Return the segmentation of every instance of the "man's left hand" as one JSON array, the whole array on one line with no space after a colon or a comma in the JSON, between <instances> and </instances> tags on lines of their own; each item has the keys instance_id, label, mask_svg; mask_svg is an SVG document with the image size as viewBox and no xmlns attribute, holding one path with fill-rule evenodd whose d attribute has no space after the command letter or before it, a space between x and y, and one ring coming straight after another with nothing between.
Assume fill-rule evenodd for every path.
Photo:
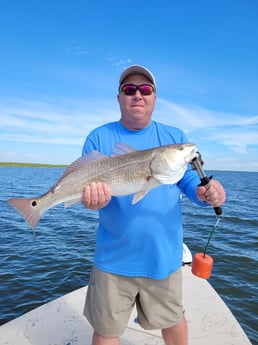
<instances>
[{"instance_id":1,"label":"man's left hand","mask_svg":"<svg viewBox=\"0 0 258 345\"><path fill-rule=\"evenodd\" d=\"M226 194L224 189L222 185L216 180L211 179L208 185L206 186L198 186L196 192L197 198L201 201L207 202L209 204L214 207L218 207L222 205L225 202L226 198Z\"/></svg>"}]
</instances>

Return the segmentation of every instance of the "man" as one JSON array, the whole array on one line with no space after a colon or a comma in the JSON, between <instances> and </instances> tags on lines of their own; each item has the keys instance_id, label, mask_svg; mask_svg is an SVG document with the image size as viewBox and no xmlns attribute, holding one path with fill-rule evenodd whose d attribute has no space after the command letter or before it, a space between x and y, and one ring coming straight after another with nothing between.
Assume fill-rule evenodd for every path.
<instances>
[{"instance_id":1,"label":"man","mask_svg":"<svg viewBox=\"0 0 258 345\"><path fill-rule=\"evenodd\" d=\"M112 197L108 186L101 183L93 183L85 188L82 201L85 207L92 209L99 209L100 221L97 236L94 264L88 289L84 313L94 329L92 345L118 345L120 337L126 326L135 302L137 306L139 324L146 329L160 329L166 345L188 345L187 325L183 313L181 293L182 289L181 273L183 236L180 197L182 191L189 199L201 206L209 204L214 207L220 206L225 200L225 191L218 181L211 180L209 189L198 187L200 181L197 173L189 168L178 184L161 186L152 190L137 204L132 205L132 195L120 197ZM117 142L128 144L139 150L170 144L185 143L187 139L184 133L179 129L153 121L152 116L156 100L156 83L153 74L143 66L135 65L127 68L120 76L118 98L121 114L120 121L106 124L92 131L86 139L83 150L83 155L95 149L109 156Z\"/></svg>"}]
</instances>

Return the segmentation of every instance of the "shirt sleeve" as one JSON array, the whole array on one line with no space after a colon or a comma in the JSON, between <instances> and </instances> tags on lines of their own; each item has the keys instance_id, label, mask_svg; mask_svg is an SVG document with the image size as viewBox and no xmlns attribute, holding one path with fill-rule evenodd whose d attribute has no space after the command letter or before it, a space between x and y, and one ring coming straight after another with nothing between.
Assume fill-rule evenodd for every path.
<instances>
[{"instance_id":1,"label":"shirt sleeve","mask_svg":"<svg viewBox=\"0 0 258 345\"><path fill-rule=\"evenodd\" d=\"M178 182L178 185L182 191L190 200L198 205L203 206L207 206L209 205L205 202L201 201L197 198L196 191L197 187L200 183L200 179L198 174L195 170L194 172L190 167L186 170L184 177Z\"/></svg>"},{"instance_id":2,"label":"shirt sleeve","mask_svg":"<svg viewBox=\"0 0 258 345\"><path fill-rule=\"evenodd\" d=\"M94 140L94 136L93 132L86 137L82 150L82 157L90 152L94 151L99 150L98 146L97 145L96 140Z\"/></svg>"}]
</instances>

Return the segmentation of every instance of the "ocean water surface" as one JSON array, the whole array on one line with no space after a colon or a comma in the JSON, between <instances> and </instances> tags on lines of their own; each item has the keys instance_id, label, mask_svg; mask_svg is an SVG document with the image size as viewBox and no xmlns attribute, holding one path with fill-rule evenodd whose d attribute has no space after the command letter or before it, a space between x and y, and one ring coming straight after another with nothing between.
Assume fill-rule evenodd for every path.
<instances>
[{"instance_id":1,"label":"ocean water surface","mask_svg":"<svg viewBox=\"0 0 258 345\"><path fill-rule=\"evenodd\" d=\"M56 181L62 173L64 169L50 168L28 168L0 167L0 253L1 257L0 274L0 325L40 305L71 291L87 284L93 260L96 230L98 218L96 212L87 210L78 204L65 210L62 204L48 210L38 224L35 241L33 243L33 232L19 215L5 201L12 197L22 197L37 196L46 192ZM239 322L253 344L257 344L257 282L257 270L258 262L257 247L258 237L257 233L258 223L258 173L213 171L209 173L222 182L227 192L227 201L223 208L224 214L213 235L208 251L214 260L212 275L209 281L223 299ZM189 202L187 198L183 197L182 202L184 225L184 241L193 253L204 250L210 233L215 223L216 219L212 208L201 208Z\"/></svg>"}]
</instances>

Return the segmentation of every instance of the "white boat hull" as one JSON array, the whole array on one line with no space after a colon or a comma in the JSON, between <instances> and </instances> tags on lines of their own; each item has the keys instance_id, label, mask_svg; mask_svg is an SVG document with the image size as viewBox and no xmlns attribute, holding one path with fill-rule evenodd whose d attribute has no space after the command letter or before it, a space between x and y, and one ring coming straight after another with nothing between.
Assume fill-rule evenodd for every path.
<instances>
[{"instance_id":1,"label":"white boat hull","mask_svg":"<svg viewBox=\"0 0 258 345\"><path fill-rule=\"evenodd\" d=\"M0 327L0 345L91 345L92 328L82 314L87 286L83 287L31 311L16 319L7 323ZM189 336L189 345L231 345L229 344L240 345L251 344L241 327L225 304L208 282L193 275L190 266L186 265L183 268L183 302L185 310L185 315L188 322ZM134 321L136 318L136 312L134 309L124 335L121 338L121 345L147 345L157 345L164 344L159 330L151 331L145 331Z\"/></svg>"}]
</instances>

